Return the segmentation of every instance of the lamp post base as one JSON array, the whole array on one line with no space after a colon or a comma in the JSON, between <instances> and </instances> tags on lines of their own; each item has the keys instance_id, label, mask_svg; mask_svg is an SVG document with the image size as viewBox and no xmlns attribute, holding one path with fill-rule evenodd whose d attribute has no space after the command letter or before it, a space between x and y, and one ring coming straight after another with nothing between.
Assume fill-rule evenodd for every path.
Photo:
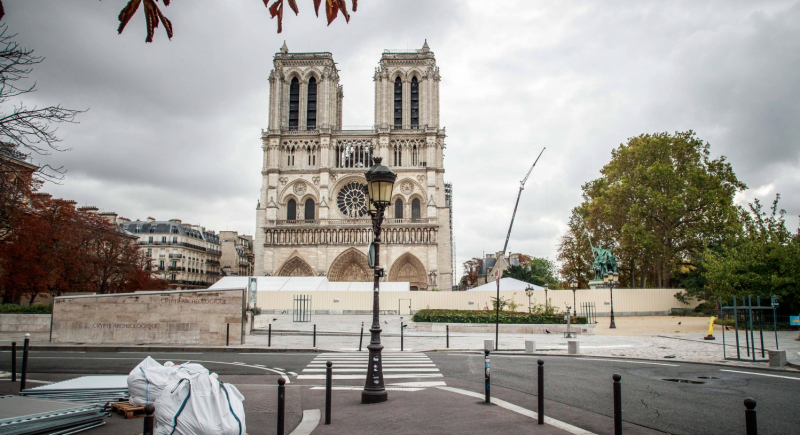
<instances>
[{"instance_id":1,"label":"lamp post base","mask_svg":"<svg viewBox=\"0 0 800 435\"><path fill-rule=\"evenodd\" d=\"M362 393L361 404L372 404L384 402L388 400L388 395L386 391L375 391L375 392L364 390Z\"/></svg>"}]
</instances>

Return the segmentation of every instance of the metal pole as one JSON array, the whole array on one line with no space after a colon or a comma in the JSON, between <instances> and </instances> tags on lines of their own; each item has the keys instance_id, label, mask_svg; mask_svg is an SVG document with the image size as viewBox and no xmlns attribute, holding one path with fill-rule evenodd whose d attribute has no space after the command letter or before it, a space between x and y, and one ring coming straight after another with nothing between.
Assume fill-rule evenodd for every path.
<instances>
[{"instance_id":1,"label":"metal pole","mask_svg":"<svg viewBox=\"0 0 800 435\"><path fill-rule=\"evenodd\" d=\"M446 325L446 348L449 348L449 325Z\"/></svg>"},{"instance_id":2,"label":"metal pole","mask_svg":"<svg viewBox=\"0 0 800 435\"><path fill-rule=\"evenodd\" d=\"M544 362L541 358L537 361L538 367L538 384L537 388L538 408L538 424L543 426L544 422L544 367L543 369Z\"/></svg>"},{"instance_id":3,"label":"metal pole","mask_svg":"<svg viewBox=\"0 0 800 435\"><path fill-rule=\"evenodd\" d=\"M490 388L491 383L490 380L490 352L489 348L484 350L485 356L485 403L491 403Z\"/></svg>"},{"instance_id":4,"label":"metal pole","mask_svg":"<svg viewBox=\"0 0 800 435\"><path fill-rule=\"evenodd\" d=\"M756 360L756 351L754 339L753 322L752 300L752 296L750 295L748 296L749 314L750 340L752 348L752 358L755 363Z\"/></svg>"},{"instance_id":5,"label":"metal pole","mask_svg":"<svg viewBox=\"0 0 800 435\"><path fill-rule=\"evenodd\" d=\"M402 320L400 325L401 331L401 353L404 349L404 334L403 329L404 329Z\"/></svg>"},{"instance_id":6,"label":"metal pole","mask_svg":"<svg viewBox=\"0 0 800 435\"><path fill-rule=\"evenodd\" d=\"M143 425L143 435L154 435L155 419L154 413L155 407L153 403L147 403L144 408L145 415Z\"/></svg>"},{"instance_id":7,"label":"metal pole","mask_svg":"<svg viewBox=\"0 0 800 435\"><path fill-rule=\"evenodd\" d=\"M325 425L330 424L331 420L331 413L332 391L332 362L327 360L326 365L326 397L325 420Z\"/></svg>"},{"instance_id":8,"label":"metal pole","mask_svg":"<svg viewBox=\"0 0 800 435\"><path fill-rule=\"evenodd\" d=\"M271 347L271 323L269 323L268 328L268 347Z\"/></svg>"},{"instance_id":9,"label":"metal pole","mask_svg":"<svg viewBox=\"0 0 800 435\"><path fill-rule=\"evenodd\" d=\"M775 337L776 350L779 350L778 342L777 323L777 314L776 309L774 304L772 304L773 314L773 321L774 325ZM772 296L773 299L776 296Z\"/></svg>"},{"instance_id":10,"label":"metal pole","mask_svg":"<svg viewBox=\"0 0 800 435\"><path fill-rule=\"evenodd\" d=\"M610 299L611 304L610 311L611 320L610 325L610 329L614 329L616 328L615 324L613 304L613 294L614 282L610 283L610 295L611 301Z\"/></svg>"},{"instance_id":11,"label":"metal pole","mask_svg":"<svg viewBox=\"0 0 800 435\"><path fill-rule=\"evenodd\" d=\"M230 324L228 323L226 323L226 346L230 345L229 344L229 340Z\"/></svg>"},{"instance_id":12,"label":"metal pole","mask_svg":"<svg viewBox=\"0 0 800 435\"><path fill-rule=\"evenodd\" d=\"M361 325L361 329L359 345L359 353L362 349L363 340L364 330L364 324L362 321Z\"/></svg>"},{"instance_id":13,"label":"metal pole","mask_svg":"<svg viewBox=\"0 0 800 435\"><path fill-rule=\"evenodd\" d=\"M756 405L756 401L751 398L747 398L743 401L746 408L745 412L746 428L746 435L757 435L758 431L756 413L755 409Z\"/></svg>"},{"instance_id":14,"label":"metal pole","mask_svg":"<svg viewBox=\"0 0 800 435\"><path fill-rule=\"evenodd\" d=\"M16 347L16 342L12 342L11 353L11 358L12 376L11 380L12 382L16 382L17 378L17 374L16 355L17 354Z\"/></svg>"},{"instance_id":15,"label":"metal pole","mask_svg":"<svg viewBox=\"0 0 800 435\"><path fill-rule=\"evenodd\" d=\"M277 435L284 435L284 425L285 403L285 381L282 377L278 379L278 401L277 424Z\"/></svg>"},{"instance_id":16,"label":"metal pole","mask_svg":"<svg viewBox=\"0 0 800 435\"><path fill-rule=\"evenodd\" d=\"M622 435L622 421L621 398L621 382L620 384L621 377L619 374L615 374L612 376L613 380L613 396L614 406L614 435Z\"/></svg>"},{"instance_id":17,"label":"metal pole","mask_svg":"<svg viewBox=\"0 0 800 435\"><path fill-rule=\"evenodd\" d=\"M376 210L372 214L372 218L375 248L373 290L373 322L370 329L371 335L370 344L366 347L369 351L367 375L365 381L365 387L362 393L361 401L363 404L380 403L388 400L388 395L385 388L382 367L382 351L384 347L381 343L380 338L381 330L379 318L380 312L380 287L379 280L383 275L383 271L380 267L379 256L380 256L381 228L385 207L376 206ZM379 163L378 157L375 161Z\"/></svg>"},{"instance_id":18,"label":"metal pole","mask_svg":"<svg viewBox=\"0 0 800 435\"><path fill-rule=\"evenodd\" d=\"M576 311L577 306L576 303L576 289L573 289L573 316L577 316Z\"/></svg>"},{"instance_id":19,"label":"metal pole","mask_svg":"<svg viewBox=\"0 0 800 435\"><path fill-rule=\"evenodd\" d=\"M28 363L28 359L30 343L30 334L26 332L23 347L23 356L21 376L20 387L20 391L24 390L26 386L27 369Z\"/></svg>"},{"instance_id":20,"label":"metal pole","mask_svg":"<svg viewBox=\"0 0 800 435\"><path fill-rule=\"evenodd\" d=\"M496 331L495 348L496 352L499 348L499 320L500 298L500 293L499 279L496 280L497 286L496 309ZM513 222L513 217L512 220Z\"/></svg>"},{"instance_id":21,"label":"metal pole","mask_svg":"<svg viewBox=\"0 0 800 435\"><path fill-rule=\"evenodd\" d=\"M311 347L316 347L316 324L314 324L313 327L313 346Z\"/></svg>"},{"instance_id":22,"label":"metal pole","mask_svg":"<svg viewBox=\"0 0 800 435\"><path fill-rule=\"evenodd\" d=\"M738 296L734 296L733 303L734 322L736 341L737 359L741 359L740 350L740 342L738 330L738 321L737 304L737 300Z\"/></svg>"},{"instance_id":23,"label":"metal pole","mask_svg":"<svg viewBox=\"0 0 800 435\"><path fill-rule=\"evenodd\" d=\"M763 319L763 310L759 308L758 312L758 321L760 332L760 338L761 350L762 358L766 357L765 356L764 342L763 329L762 321ZM760 296L757 296L757 304L760 308L761 307L760 300Z\"/></svg>"}]
</instances>

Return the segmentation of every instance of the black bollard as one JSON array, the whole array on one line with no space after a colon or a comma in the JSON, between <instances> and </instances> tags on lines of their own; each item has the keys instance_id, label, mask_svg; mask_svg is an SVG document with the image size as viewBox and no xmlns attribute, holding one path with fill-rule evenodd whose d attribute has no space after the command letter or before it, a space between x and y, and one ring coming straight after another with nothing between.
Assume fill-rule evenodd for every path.
<instances>
[{"instance_id":1,"label":"black bollard","mask_svg":"<svg viewBox=\"0 0 800 435\"><path fill-rule=\"evenodd\" d=\"M621 398L621 375L617 374L612 375L613 381L613 388L614 420L614 435L622 435L622 421Z\"/></svg>"},{"instance_id":2,"label":"black bollard","mask_svg":"<svg viewBox=\"0 0 800 435\"><path fill-rule=\"evenodd\" d=\"M277 424L277 435L284 435L284 425L285 403L285 381L282 377L278 379L278 401Z\"/></svg>"},{"instance_id":3,"label":"black bollard","mask_svg":"<svg viewBox=\"0 0 800 435\"><path fill-rule=\"evenodd\" d=\"M403 330L404 328L402 320L400 325L401 329L401 353L404 349L404 334Z\"/></svg>"},{"instance_id":4,"label":"black bollard","mask_svg":"<svg viewBox=\"0 0 800 435\"><path fill-rule=\"evenodd\" d=\"M757 435L758 430L757 423L755 407L756 407L756 401L751 398L747 398L743 401L746 408L745 412L746 426L746 435Z\"/></svg>"},{"instance_id":5,"label":"black bollard","mask_svg":"<svg viewBox=\"0 0 800 435\"><path fill-rule=\"evenodd\" d=\"M155 419L154 413L155 407L153 403L147 403L144 408L144 414L145 412L143 427L143 435L154 435Z\"/></svg>"},{"instance_id":6,"label":"black bollard","mask_svg":"<svg viewBox=\"0 0 800 435\"><path fill-rule=\"evenodd\" d=\"M491 354L489 349L484 350L485 356L485 403L491 403L490 390L490 359L489 355Z\"/></svg>"},{"instance_id":7,"label":"black bollard","mask_svg":"<svg viewBox=\"0 0 800 435\"><path fill-rule=\"evenodd\" d=\"M313 346L311 347L316 347L316 324L314 324L313 327Z\"/></svg>"},{"instance_id":8,"label":"black bollard","mask_svg":"<svg viewBox=\"0 0 800 435\"><path fill-rule=\"evenodd\" d=\"M12 342L11 355L12 379L11 377L11 382L16 382L17 378L16 351L16 342Z\"/></svg>"},{"instance_id":9,"label":"black bollard","mask_svg":"<svg viewBox=\"0 0 800 435\"><path fill-rule=\"evenodd\" d=\"M363 340L364 330L364 324L362 321L361 325L361 329L359 347L359 353L362 349Z\"/></svg>"},{"instance_id":10,"label":"black bollard","mask_svg":"<svg viewBox=\"0 0 800 435\"><path fill-rule=\"evenodd\" d=\"M271 347L271 322L268 326L268 347Z\"/></svg>"},{"instance_id":11,"label":"black bollard","mask_svg":"<svg viewBox=\"0 0 800 435\"><path fill-rule=\"evenodd\" d=\"M332 391L332 362L327 360L326 365L327 366L326 373L326 397L325 420L325 425L330 424L331 420L331 413Z\"/></svg>"},{"instance_id":12,"label":"black bollard","mask_svg":"<svg viewBox=\"0 0 800 435\"><path fill-rule=\"evenodd\" d=\"M30 334L26 332L25 336L23 348L23 357L22 366L20 387L20 391L24 390L26 386L27 368L28 362L28 358L30 343Z\"/></svg>"},{"instance_id":13,"label":"black bollard","mask_svg":"<svg viewBox=\"0 0 800 435\"><path fill-rule=\"evenodd\" d=\"M538 419L537 423L540 425L544 425L544 370L543 368L544 362L541 358L537 361L538 365L538 384L537 388L538 410Z\"/></svg>"},{"instance_id":14,"label":"black bollard","mask_svg":"<svg viewBox=\"0 0 800 435\"><path fill-rule=\"evenodd\" d=\"M229 346L229 342L230 324L228 323L226 323L226 346Z\"/></svg>"},{"instance_id":15,"label":"black bollard","mask_svg":"<svg viewBox=\"0 0 800 435\"><path fill-rule=\"evenodd\" d=\"M449 325L446 325L446 348L449 348Z\"/></svg>"}]
</instances>

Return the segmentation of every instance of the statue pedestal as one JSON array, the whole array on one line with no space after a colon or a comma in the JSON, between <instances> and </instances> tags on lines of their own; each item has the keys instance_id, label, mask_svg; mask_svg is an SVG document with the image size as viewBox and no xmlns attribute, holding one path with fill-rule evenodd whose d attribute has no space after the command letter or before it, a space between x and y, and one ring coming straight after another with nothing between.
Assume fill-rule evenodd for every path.
<instances>
[{"instance_id":1,"label":"statue pedestal","mask_svg":"<svg viewBox=\"0 0 800 435\"><path fill-rule=\"evenodd\" d=\"M592 280L588 282L590 289L592 289L605 288L603 280Z\"/></svg>"}]
</instances>

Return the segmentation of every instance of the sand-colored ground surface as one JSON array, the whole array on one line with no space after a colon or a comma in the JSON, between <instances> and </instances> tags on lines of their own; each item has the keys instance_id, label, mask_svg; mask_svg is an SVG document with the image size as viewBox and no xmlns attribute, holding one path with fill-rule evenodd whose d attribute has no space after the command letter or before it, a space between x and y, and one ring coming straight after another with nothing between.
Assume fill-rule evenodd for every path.
<instances>
[{"instance_id":1,"label":"sand-colored ground surface","mask_svg":"<svg viewBox=\"0 0 800 435\"><path fill-rule=\"evenodd\" d=\"M602 317L598 318L598 323L596 327L596 334L601 335L630 336L642 334L697 334L701 333L707 335L710 317L663 316L640 316L635 317L615 317L616 329L609 329L610 322L610 318L606 317ZM721 332L721 325L714 325L714 334Z\"/></svg>"}]
</instances>

